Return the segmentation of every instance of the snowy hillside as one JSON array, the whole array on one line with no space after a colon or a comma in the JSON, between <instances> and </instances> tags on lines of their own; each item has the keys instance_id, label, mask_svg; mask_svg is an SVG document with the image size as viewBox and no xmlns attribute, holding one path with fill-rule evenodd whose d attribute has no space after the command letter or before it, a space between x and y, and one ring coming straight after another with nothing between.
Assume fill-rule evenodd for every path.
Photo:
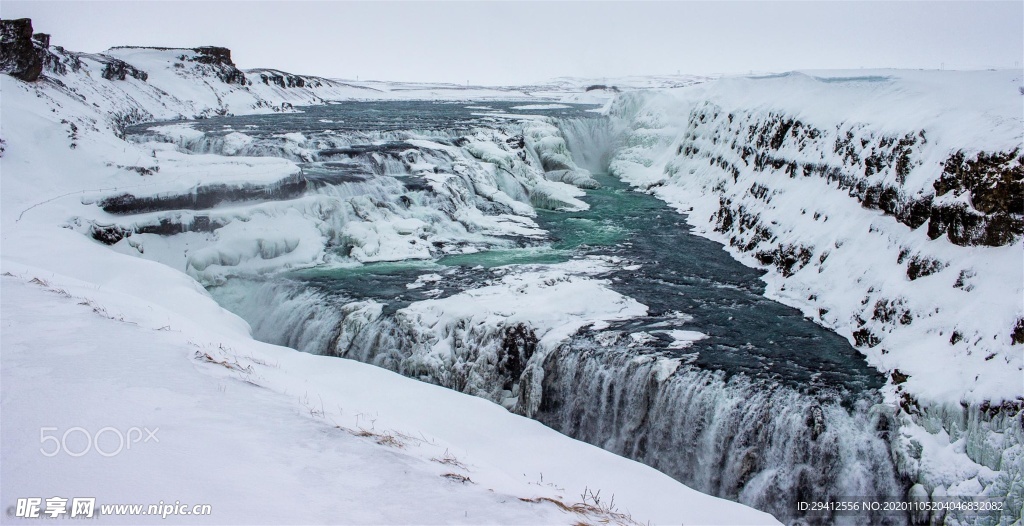
<instances>
[{"instance_id":1,"label":"snowy hillside","mask_svg":"<svg viewBox=\"0 0 1024 526\"><path fill-rule=\"evenodd\" d=\"M699 234L725 243L732 254L748 265L766 269L767 293L849 339L888 378L887 395L898 407L903 430L892 440L899 470L932 496L958 485L975 493L993 488L1020 487L1024 392L1024 252L1022 248L1024 171L1021 75L1019 71L943 72L861 71L793 73L769 77L729 78L691 88L622 96L612 110L629 127L610 165L615 174L677 207Z\"/></svg>"},{"instance_id":2,"label":"snowy hillside","mask_svg":"<svg viewBox=\"0 0 1024 526\"><path fill-rule=\"evenodd\" d=\"M497 129L478 132L459 148L422 138L403 166L422 179L432 202L402 202L387 182L343 181L328 191L306 179L298 189L298 162L311 152L352 147L342 142L321 145L293 135L262 144L241 132L213 142L217 155L195 154L189 147L207 144L186 127L164 127L142 144L123 140L127 126L146 120L289 111L293 106L356 98L507 98L507 91L428 87L413 93L266 70L239 71L224 48L171 49L116 48L99 55L73 53L47 42L24 43L0 79L4 113L0 126L3 358L2 496L5 508L26 497L96 497L99 504L171 501L212 504L211 523L302 522L410 523L430 519L455 523L623 523L772 524L771 515L694 491L651 468L572 439L492 403L347 360L308 354L252 340L249 325L216 304L201 284L323 261L340 243L357 262L420 258L502 245L509 234L541 236L530 205L581 209L577 186L590 184L586 173L572 162L557 129L538 120L511 136ZM551 337L580 325L641 313L644 307L609 290L585 268L567 266L504 278L483 293L529 286L539 295L599 294L600 303L572 306L577 313L552 321ZM125 429L137 426L158 427L160 441L117 455L40 455L40 429ZM412 315L450 323L428 304ZM140 523L140 517L107 517L104 522ZM283 155L255 157L264 146ZM172 517L174 522L195 523L195 517ZM107 452L117 445L97 440ZM402 206L378 206L393 199Z\"/></svg>"},{"instance_id":3,"label":"snowy hillside","mask_svg":"<svg viewBox=\"0 0 1024 526\"><path fill-rule=\"evenodd\" d=\"M837 71L815 76L798 73L769 78L735 78L652 97L623 98L617 106L632 122L625 149L617 154L612 166L618 173L689 212L692 224L727 243L744 259L775 270L770 276L771 293L854 340L880 369L909 375L903 388L931 400L1001 403L1019 398L1024 360L1024 323L1021 238L1024 233L1022 206L1022 114L1024 100L1018 92L1019 72L942 73L881 71L853 77Z\"/></svg>"}]
</instances>

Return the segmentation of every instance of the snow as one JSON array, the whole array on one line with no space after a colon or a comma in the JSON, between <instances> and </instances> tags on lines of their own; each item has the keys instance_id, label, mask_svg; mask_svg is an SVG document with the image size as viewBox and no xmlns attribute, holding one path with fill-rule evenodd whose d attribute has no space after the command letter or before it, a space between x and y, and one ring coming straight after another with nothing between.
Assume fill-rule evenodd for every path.
<instances>
[{"instance_id":1,"label":"snow","mask_svg":"<svg viewBox=\"0 0 1024 526\"><path fill-rule=\"evenodd\" d=\"M589 204L577 198L585 195L584 191L574 186L562 182L542 180L544 181L537 181L531 191L531 203L538 208L565 211L583 211L589 209Z\"/></svg>"},{"instance_id":2,"label":"snow","mask_svg":"<svg viewBox=\"0 0 1024 526\"><path fill-rule=\"evenodd\" d=\"M255 216L246 221L231 222L220 229L213 235L217 241L207 246L193 250L188 256L186 272L209 282L221 282L230 275L247 274L258 274L298 266L310 266L322 258L323 243L320 231L296 211L291 210L282 215L270 216Z\"/></svg>"},{"instance_id":3,"label":"snow","mask_svg":"<svg viewBox=\"0 0 1024 526\"><path fill-rule=\"evenodd\" d=\"M404 138L410 160L387 166L384 176L279 200L224 201L206 210L142 211L114 216L96 205L118 195L167 200L211 188L271 188L301 174L297 161L313 161L319 138L295 132L274 137L282 157L251 157L254 136L228 129L217 141L186 124L153 126L151 142L136 144L119 139L124 123L222 114L294 111L292 106L358 99L479 101L523 100L517 111L557 109L571 102L599 103L612 118L600 144L616 147L611 171L680 210L698 234L723 242L739 261L763 268L757 252L806 246L809 261L789 272L767 266L767 294L855 342L854 330L869 328L881 342L858 347L876 369L909 375L885 388L886 401L895 406L905 394L922 403L923 415L901 415L892 448L901 473L921 485L914 495L987 493L1020 476L1021 429L1013 418L982 419L979 404L1021 398L1024 351L1010 343L1007 330L1024 315L1024 255L1019 241L1001 247L959 246L869 209L824 177L792 176L771 166L755 169L742 153L749 131L783 116L819 130L822 139L801 145L784 135L774 153L788 161L858 170L832 146L849 132L864 155L882 148L883 137L920 136L912 167L899 187L909 195L928 194L950 152L1009 151L1022 145L1020 72L822 71L717 79L677 76L601 80L561 79L531 87L497 88L411 83L355 82L305 77L308 88L284 88L258 80L267 70L247 71L251 85L225 84L186 49L118 48L107 52L149 73L149 80L104 81L98 56L81 55L82 68L51 82L28 84L0 75L4 104L0 213L3 341L3 494L94 496L105 502L176 500L213 503L214 520L316 522L337 520L315 503L341 501L353 522L418 522L427 513L449 523L516 523L624 520L597 509L582 518L566 515L545 498L573 504L584 488L600 489L639 522L772 523L770 516L693 491L652 469L572 440L494 404L348 360L304 354L252 340L248 325L216 304L202 286L303 267L418 260L508 246L507 235L544 241L533 208L586 211L582 189L596 186L574 142L588 129L564 132L543 116L486 113L495 129L473 131L462 148L442 144L443 137ZM478 362L497 363L500 334L519 323L535 332L542 356L587 325L597 331L646 313L646 307L612 290L601 274L620 262L593 258L552 265L500 267L475 287L448 297L413 302L395 316L414 344L406 361L425 370L455 370ZM46 426L99 428L153 424L167 441L114 459L40 456L37 430ZM753 214L772 234L761 240L742 227L714 229L724 201ZM682 351L707 335L675 329L628 334L635 346L665 335ZM201 217L220 228L165 236L141 231L160 225L196 225ZM133 233L107 248L87 237L93 227L117 227ZM692 352L652 365L659 383L698 356ZM383 304L347 303L361 323L381 317ZM940 262L932 274L910 278L906 259ZM408 199L401 180L415 176L432 190ZM445 277L428 272L407 287L436 287ZM517 386L493 398L511 407ZM479 387L502 390L487 378L469 376ZM897 311L895 322L873 314L889 306ZM892 183L890 172L872 174L870 182ZM619 338L611 332L596 335L599 345ZM446 473L468 476L474 483L455 483ZM971 204L967 195L940 197ZM525 149L509 146L522 133Z\"/></svg>"},{"instance_id":4,"label":"snow","mask_svg":"<svg viewBox=\"0 0 1024 526\"><path fill-rule=\"evenodd\" d=\"M431 273L429 274L425 274L418 276L416 280L412 283L407 284L406 287L409 289L418 289L423 287L429 284L432 284L440 281L444 278L439 274Z\"/></svg>"},{"instance_id":5,"label":"snow","mask_svg":"<svg viewBox=\"0 0 1024 526\"><path fill-rule=\"evenodd\" d=\"M622 320L646 314L647 307L606 287L609 282L587 276L609 271L609 262L596 259L587 259L552 265L500 267L496 271L504 274L496 283L462 292L445 298L417 302L399 311L399 319L411 327L423 327L432 334L426 337L435 351L449 354L456 351L452 339L456 326L470 326L482 331L495 330L500 327L524 324L535 330L541 347L548 349L561 342L581 328L595 323Z\"/></svg>"},{"instance_id":6,"label":"snow","mask_svg":"<svg viewBox=\"0 0 1024 526\"><path fill-rule=\"evenodd\" d=\"M694 342L699 341L708 337L707 335L697 331L681 330L677 329L673 330L657 331L668 335L674 340L667 348L674 349L684 349L692 346Z\"/></svg>"},{"instance_id":7,"label":"snow","mask_svg":"<svg viewBox=\"0 0 1024 526\"><path fill-rule=\"evenodd\" d=\"M570 503L585 485L615 495L621 509L661 522L684 520L758 524L769 518L763 514L689 490L650 468L567 438L535 422L506 412L496 405L352 361L310 355L253 341L243 329L197 322L143 300L60 275L30 283L43 270L9 263L3 276L4 362L3 494L10 496L96 496L98 503L168 501L212 504L211 523L270 521L336 522L336 510L315 504L330 501L346 506L346 521L416 522L426 513L450 523L571 521L555 505L520 501L544 496ZM101 427L158 429L159 443L142 444L111 458L89 453L82 458L39 455L38 429L51 425L62 431L79 425L94 433ZM457 483L441 477L448 472L470 477L473 483ZM173 272L163 267L152 276L161 281ZM196 291L192 303L213 303ZM138 523L139 517L124 517L111 522ZM690 502L696 509L681 511L677 502ZM160 473L140 484L139 474ZM103 442L107 452L116 446Z\"/></svg>"},{"instance_id":8,"label":"snow","mask_svg":"<svg viewBox=\"0 0 1024 526\"><path fill-rule=\"evenodd\" d=\"M211 186L220 184L233 186L252 185L269 185L299 174L301 170L295 163L286 159L270 157L227 157L219 155L208 155L186 154L164 149L161 143L148 143L154 147L144 159L159 169L159 177L141 178L142 183L120 187L117 192L126 191L137 197L151 197L193 192L198 186Z\"/></svg>"}]
</instances>

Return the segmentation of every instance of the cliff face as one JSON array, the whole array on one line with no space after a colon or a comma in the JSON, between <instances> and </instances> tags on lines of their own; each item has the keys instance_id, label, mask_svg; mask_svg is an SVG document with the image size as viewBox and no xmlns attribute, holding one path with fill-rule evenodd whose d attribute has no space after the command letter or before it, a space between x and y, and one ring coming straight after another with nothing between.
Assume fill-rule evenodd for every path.
<instances>
[{"instance_id":1,"label":"cliff face","mask_svg":"<svg viewBox=\"0 0 1024 526\"><path fill-rule=\"evenodd\" d=\"M231 51L225 47L205 46L204 47L194 48L195 56L190 58L184 58L202 64L213 66L216 71L216 75L224 82L228 84L234 84L244 86L249 83L246 78L243 72L236 67L231 58Z\"/></svg>"},{"instance_id":2,"label":"cliff face","mask_svg":"<svg viewBox=\"0 0 1024 526\"><path fill-rule=\"evenodd\" d=\"M613 111L628 128L610 167L615 174L675 206L699 235L722 242L733 256L751 266L764 269L767 295L801 310L806 317L843 335L891 380L883 391L895 414L888 442L900 477L914 485L910 492L939 500L948 494L1019 495L1024 441L1024 304L1024 253L1022 247L1024 164L1021 147L1024 100L1017 91L1018 71L954 72L878 71L725 79L672 93L620 96ZM1019 520L1021 509L1010 496L1002 522Z\"/></svg>"},{"instance_id":3,"label":"cliff face","mask_svg":"<svg viewBox=\"0 0 1024 526\"><path fill-rule=\"evenodd\" d=\"M24 81L31 82L36 81L42 72L45 58L45 51L49 44L49 36L41 33L36 36L39 38L33 38L33 27L30 19L16 19L14 20L0 20L0 70Z\"/></svg>"},{"instance_id":4,"label":"cliff face","mask_svg":"<svg viewBox=\"0 0 1024 526\"><path fill-rule=\"evenodd\" d=\"M187 70L205 76L215 77L226 84L245 86L251 84L246 78L244 73L236 67L231 58L231 51L227 48L215 46L203 46L195 48L153 47L127 46L117 46L107 51L104 55L113 56L150 52L168 54L173 60L174 67L182 71Z\"/></svg>"},{"instance_id":5,"label":"cliff face","mask_svg":"<svg viewBox=\"0 0 1024 526\"><path fill-rule=\"evenodd\" d=\"M612 162L612 169L625 179L650 190L689 214L689 222L705 235L725 243L740 261L767 269L768 294L803 310L805 315L849 338L883 373L896 373L893 390L943 402L1018 400L1023 363L1018 326L1022 326L1022 255L1019 243L1024 232L1024 156L1021 150L1021 98L1013 84L1013 72L887 72L868 76L820 78L799 74L756 79L728 79L663 96L622 97L616 111L631 124L622 149Z\"/></svg>"},{"instance_id":6,"label":"cliff face","mask_svg":"<svg viewBox=\"0 0 1024 526\"><path fill-rule=\"evenodd\" d=\"M820 129L786 115L772 114L754 118L745 114L733 115L716 106L705 106L691 114L691 140L696 138L700 128L716 127L722 132L718 139L737 146L731 150L743 161L738 166L719 156L704 154L696 143L681 145L679 153L694 157L714 157L721 168L737 174L749 165L762 174L778 170L790 177L819 177L835 184L866 208L880 211L912 229L926 225L929 238L945 237L958 246L1002 246L1010 244L1024 233L1023 199L1024 161L1019 148L1005 151L981 152L953 151L933 169L938 175L930 188L909 192L905 185L910 172L922 164L928 141L925 130L912 130L902 135L881 133L851 125L838 134L832 129ZM725 202L718 220L724 232L732 219L732 212ZM837 157L829 163L807 156L806 152L833 154ZM731 126L733 119L757 124Z\"/></svg>"},{"instance_id":7,"label":"cliff face","mask_svg":"<svg viewBox=\"0 0 1024 526\"><path fill-rule=\"evenodd\" d=\"M258 77L261 82L266 85L274 85L282 89L312 87L311 88L321 87L322 83L318 78L295 75L280 71L271 69L258 69L254 70L250 70L250 74Z\"/></svg>"}]
</instances>

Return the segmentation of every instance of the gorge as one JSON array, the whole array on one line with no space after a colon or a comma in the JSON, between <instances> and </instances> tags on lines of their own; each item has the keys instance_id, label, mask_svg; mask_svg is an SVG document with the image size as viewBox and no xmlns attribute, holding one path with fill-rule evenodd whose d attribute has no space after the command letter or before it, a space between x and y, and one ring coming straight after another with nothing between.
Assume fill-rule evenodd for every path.
<instances>
[{"instance_id":1,"label":"gorge","mask_svg":"<svg viewBox=\"0 0 1024 526\"><path fill-rule=\"evenodd\" d=\"M117 179L49 185L45 197L5 178L5 226L24 220L71 233L117 258L133 257L166 265L248 323L254 339L312 354L357 360L493 402L567 435L655 468L693 489L760 509L788 524L1014 524L1024 508L1024 322L1021 244L1024 225L1019 72L824 72L714 79L682 77L659 89L563 87L412 92L263 70L241 71L215 49L116 48L97 56L49 49L36 39L44 77L34 83L4 77L5 106L13 98L67 136L61 154L90 155ZM998 512L806 512L798 502L861 499L943 502L962 496L998 503ZM53 194L64 204L44 216L31 210ZM4 121L7 150L29 143ZM16 253L34 242L5 240Z\"/></svg>"}]
</instances>

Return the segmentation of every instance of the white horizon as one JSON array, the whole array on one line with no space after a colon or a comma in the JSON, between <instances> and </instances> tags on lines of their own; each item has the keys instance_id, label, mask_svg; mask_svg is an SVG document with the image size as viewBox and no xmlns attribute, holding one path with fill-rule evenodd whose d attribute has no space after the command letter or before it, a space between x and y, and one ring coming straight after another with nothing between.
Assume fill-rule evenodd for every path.
<instances>
[{"instance_id":1,"label":"white horizon","mask_svg":"<svg viewBox=\"0 0 1024 526\"><path fill-rule=\"evenodd\" d=\"M1019 69L1024 59L1024 3L996 1L976 2L930 1L906 2L865 1L851 2L554 2L284 2L217 2L157 1L144 2L4 0L2 18L32 18L35 31L52 34L52 44L83 52L100 52L119 45L180 47L221 46L231 49L234 62L242 69L268 68L341 80L419 82L482 86L509 86L535 84L562 78L590 79L677 75L722 76L816 70L903 69L963 70Z\"/></svg>"}]
</instances>

